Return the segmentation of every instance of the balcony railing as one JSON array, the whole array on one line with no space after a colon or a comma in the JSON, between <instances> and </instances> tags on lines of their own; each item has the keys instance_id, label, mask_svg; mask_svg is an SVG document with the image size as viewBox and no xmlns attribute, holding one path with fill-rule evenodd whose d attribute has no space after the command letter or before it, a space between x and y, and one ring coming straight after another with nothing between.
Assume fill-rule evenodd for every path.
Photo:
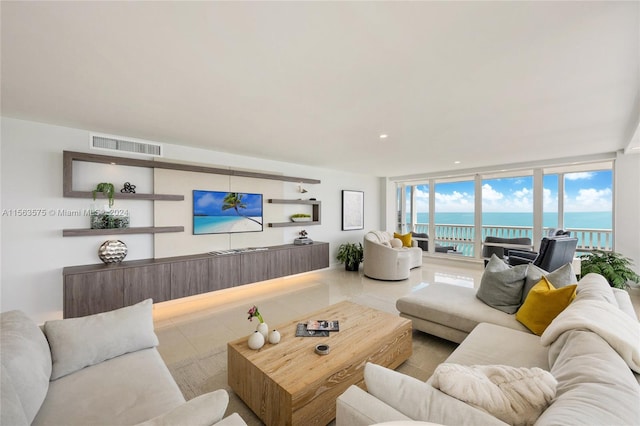
<instances>
[{"instance_id":1,"label":"balcony railing","mask_svg":"<svg viewBox=\"0 0 640 426\"><path fill-rule=\"evenodd\" d=\"M456 247L456 252L465 256L474 256L475 230L475 225L439 224L435 224L435 240L437 244L448 246L452 245ZM588 229L566 228L566 230L571 232L571 236L578 238L577 252L588 252L596 249L607 251L611 251L613 242L613 234L611 229ZM488 225L482 227L482 241L488 236L494 236L502 238L512 238L527 237L532 239L533 231L533 227L503 226ZM414 226L414 232L423 233L428 233L429 223L416 223ZM551 228L544 228L544 235L547 235Z\"/></svg>"}]
</instances>

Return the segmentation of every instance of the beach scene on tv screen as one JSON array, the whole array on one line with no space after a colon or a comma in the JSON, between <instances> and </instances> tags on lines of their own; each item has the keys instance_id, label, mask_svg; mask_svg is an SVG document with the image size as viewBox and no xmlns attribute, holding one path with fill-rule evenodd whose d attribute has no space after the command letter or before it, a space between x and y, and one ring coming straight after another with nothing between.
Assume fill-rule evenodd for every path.
<instances>
[{"instance_id":1,"label":"beach scene on tv screen","mask_svg":"<svg viewBox=\"0 0 640 426\"><path fill-rule=\"evenodd\" d=\"M263 231L263 211L262 194L257 194L230 192L193 190L193 235L223 233L250 232Z\"/></svg>"}]
</instances>

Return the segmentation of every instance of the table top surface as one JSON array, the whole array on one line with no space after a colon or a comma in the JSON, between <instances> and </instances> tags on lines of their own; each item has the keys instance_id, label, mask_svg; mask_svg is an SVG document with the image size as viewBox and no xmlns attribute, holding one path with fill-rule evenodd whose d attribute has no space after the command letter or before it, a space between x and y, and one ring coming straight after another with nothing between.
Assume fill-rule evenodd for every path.
<instances>
[{"instance_id":1,"label":"table top surface","mask_svg":"<svg viewBox=\"0 0 640 426\"><path fill-rule=\"evenodd\" d=\"M260 350L253 350L248 347L247 336L228 343L228 348L239 354L261 370L282 387L292 393L309 385L332 375L356 360L363 359L374 352L389 344L393 337L411 328L411 321L392 314L350 302L344 301L305 315L307 316L273 327L281 333L281 342L275 345L267 343ZM340 331L330 333L330 337L295 337L297 323L305 323L309 320L338 320L340 324ZM329 344L331 353L323 356L314 352L317 344Z\"/></svg>"}]
</instances>

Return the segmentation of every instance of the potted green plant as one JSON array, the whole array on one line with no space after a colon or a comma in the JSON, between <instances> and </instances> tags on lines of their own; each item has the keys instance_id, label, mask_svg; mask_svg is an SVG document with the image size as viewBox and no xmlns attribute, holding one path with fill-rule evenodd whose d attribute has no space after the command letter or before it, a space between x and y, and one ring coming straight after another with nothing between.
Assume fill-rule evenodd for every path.
<instances>
[{"instance_id":1,"label":"potted green plant","mask_svg":"<svg viewBox=\"0 0 640 426\"><path fill-rule=\"evenodd\" d=\"M345 243L340 245L338 249L337 258L340 262L345 264L345 269L348 271L359 271L359 265L363 260L363 247L361 243Z\"/></svg>"},{"instance_id":2,"label":"potted green plant","mask_svg":"<svg viewBox=\"0 0 640 426\"><path fill-rule=\"evenodd\" d=\"M98 184L92 192L94 202L98 193L102 193L108 200L108 208L101 209L95 208L91 208L90 219L91 229L106 229L129 228L129 217L128 212L121 211L117 212L110 210L114 203L115 186L111 183L103 183Z\"/></svg>"},{"instance_id":3,"label":"potted green plant","mask_svg":"<svg viewBox=\"0 0 640 426\"><path fill-rule=\"evenodd\" d=\"M109 202L109 207L111 208L113 206L114 202L115 186L111 183L99 183L93 191L92 190L93 199L95 202L97 193L100 192L108 198Z\"/></svg>"},{"instance_id":4,"label":"potted green plant","mask_svg":"<svg viewBox=\"0 0 640 426\"><path fill-rule=\"evenodd\" d=\"M629 267L633 264L631 260L616 252L607 252L600 250L595 250L588 254L580 256L581 262L581 275L583 276L589 273L596 273L604 276L612 287L623 289L627 289L629 281L640 283L640 276Z\"/></svg>"}]
</instances>

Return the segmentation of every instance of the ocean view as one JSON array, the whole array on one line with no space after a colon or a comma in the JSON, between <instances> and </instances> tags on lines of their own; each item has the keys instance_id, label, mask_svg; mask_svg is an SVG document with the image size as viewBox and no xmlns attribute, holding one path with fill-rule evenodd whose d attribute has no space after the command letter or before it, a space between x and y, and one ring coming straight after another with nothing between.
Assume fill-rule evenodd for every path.
<instances>
[{"instance_id":1,"label":"ocean view","mask_svg":"<svg viewBox=\"0 0 640 426\"><path fill-rule=\"evenodd\" d=\"M565 222L563 227L577 229L612 229L612 212L565 212L564 217ZM508 212L504 213L500 212L488 212L482 214L483 220L483 225L524 226L533 226L533 213ZM443 213L435 213L435 224L449 224L474 225L474 213ZM543 220L543 227L553 228L557 227L557 212L544 213ZM428 223L428 213L417 213L417 219L418 223ZM407 216L407 222L409 222L409 216Z\"/></svg>"}]
</instances>

